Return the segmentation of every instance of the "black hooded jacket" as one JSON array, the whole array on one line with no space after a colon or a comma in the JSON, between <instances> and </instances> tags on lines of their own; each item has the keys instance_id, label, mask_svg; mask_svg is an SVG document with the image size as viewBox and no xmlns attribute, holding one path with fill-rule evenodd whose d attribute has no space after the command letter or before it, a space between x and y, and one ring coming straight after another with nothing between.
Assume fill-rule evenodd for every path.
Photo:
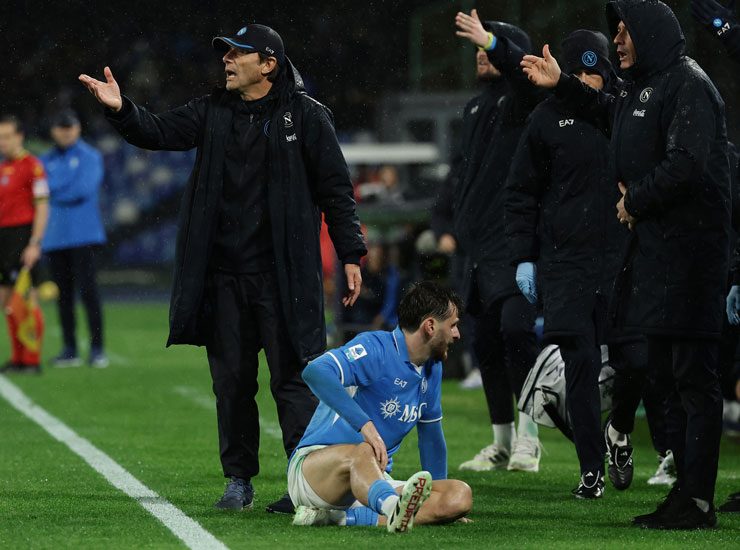
<instances>
[{"instance_id":1,"label":"black hooded jacket","mask_svg":"<svg viewBox=\"0 0 740 550\"><path fill-rule=\"evenodd\" d=\"M625 198L625 209L637 219L623 267L615 285L612 318L616 326L651 334L717 338L721 331L728 259L728 238L730 222L730 184L728 150L723 100L711 81L695 62L684 55L684 38L677 19L666 5L656 0L617 0L607 4L607 20L614 35L619 21L624 21L636 48L636 64L624 73L627 85L616 97L592 90L564 74L554 91L585 115L611 121L610 174L613 184L624 182L628 188Z\"/></svg>"},{"instance_id":2,"label":"black hooded jacket","mask_svg":"<svg viewBox=\"0 0 740 550\"><path fill-rule=\"evenodd\" d=\"M537 262L538 283L543 302L546 338L593 333L597 303L606 303L619 267L619 260L628 232L616 219L614 206L619 199L620 193L608 176L609 145L608 128L596 126L561 99L550 97L537 106L532 113L519 145L507 180L506 197L506 233L514 266L522 262ZM588 31L578 31L581 35L574 34L581 46L573 52L574 43L565 53L578 60L566 69L572 73L580 69L582 55L596 51L606 76L605 89L609 90L619 84L611 69L608 59L608 42L604 36L593 33L586 39L581 36ZM597 293L605 297L599 301Z\"/></svg>"},{"instance_id":3,"label":"black hooded jacket","mask_svg":"<svg viewBox=\"0 0 740 550\"><path fill-rule=\"evenodd\" d=\"M486 285L485 289L478 289L486 307L493 301L519 292L515 283L515 269L511 266L504 230L504 187L513 155L529 114L543 97L543 93L529 83L519 64L530 43L525 33L516 27L496 23L493 29L497 37L497 45L488 55L490 62L504 75L489 85L483 93L469 102L464 111L462 153L454 199L454 226L455 236L466 259L466 267L462 293L465 300L470 303L473 277L477 274L479 281Z\"/></svg>"},{"instance_id":4,"label":"black hooded jacket","mask_svg":"<svg viewBox=\"0 0 740 550\"><path fill-rule=\"evenodd\" d=\"M267 199L281 305L297 355L305 362L323 352L325 345L325 331L319 238L320 213L324 212L332 240L339 256L345 262L357 263L366 251L357 216L349 173L335 134L331 111L305 93L302 79L288 58L272 93L277 94L277 105L271 116L268 142L269 178ZM230 131L235 102L240 100L236 94L218 88L211 94L191 101L186 105L155 116L125 97L123 109L117 113L107 112L107 118L126 140L136 146L153 150L186 150L197 147L196 161L182 198L176 247L175 271L170 307L170 332L168 344L207 345L204 328L217 313L203 299L206 277L222 193L225 143Z\"/></svg>"}]
</instances>

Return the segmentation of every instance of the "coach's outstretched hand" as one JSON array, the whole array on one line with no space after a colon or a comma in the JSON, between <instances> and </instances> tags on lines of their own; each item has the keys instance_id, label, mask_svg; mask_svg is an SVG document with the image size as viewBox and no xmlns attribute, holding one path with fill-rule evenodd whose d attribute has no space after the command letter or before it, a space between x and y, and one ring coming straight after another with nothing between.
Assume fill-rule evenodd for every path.
<instances>
[{"instance_id":1,"label":"coach's outstretched hand","mask_svg":"<svg viewBox=\"0 0 740 550\"><path fill-rule=\"evenodd\" d=\"M122 108L122 99L119 87L111 72L110 68L106 66L103 71L107 82L102 82L91 77L85 74L81 74L78 78L96 98L101 104L117 112Z\"/></svg>"},{"instance_id":2,"label":"coach's outstretched hand","mask_svg":"<svg viewBox=\"0 0 740 550\"><path fill-rule=\"evenodd\" d=\"M547 88L552 88L556 86L560 78L561 70L557 61L550 53L549 45L545 44L542 51L543 57L531 55L525 55L520 63L524 72L532 83L540 87Z\"/></svg>"},{"instance_id":3,"label":"coach's outstretched hand","mask_svg":"<svg viewBox=\"0 0 740 550\"><path fill-rule=\"evenodd\" d=\"M388 458L387 449L383 440L371 420L363 425L360 431L365 441L372 447L375 457L379 464L380 470L385 471L388 463Z\"/></svg>"}]
</instances>

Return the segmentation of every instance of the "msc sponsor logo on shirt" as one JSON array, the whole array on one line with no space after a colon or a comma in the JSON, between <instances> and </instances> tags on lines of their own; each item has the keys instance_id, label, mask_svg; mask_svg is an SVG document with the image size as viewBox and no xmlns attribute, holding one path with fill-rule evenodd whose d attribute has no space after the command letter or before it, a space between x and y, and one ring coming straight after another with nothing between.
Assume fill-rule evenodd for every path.
<instances>
[{"instance_id":1,"label":"msc sponsor logo on shirt","mask_svg":"<svg viewBox=\"0 0 740 550\"><path fill-rule=\"evenodd\" d=\"M345 351L345 355L350 362L354 361L368 355L367 352L363 345L358 344L351 347Z\"/></svg>"},{"instance_id":2,"label":"msc sponsor logo on shirt","mask_svg":"<svg viewBox=\"0 0 740 550\"><path fill-rule=\"evenodd\" d=\"M380 409L384 419L392 418L397 416L400 411L401 415L396 419L400 422L416 422L421 418L423 410L427 406L426 402L419 405L412 405L404 404L402 411L402 406L397 397L393 397L393 398L380 403Z\"/></svg>"},{"instance_id":3,"label":"msc sponsor logo on shirt","mask_svg":"<svg viewBox=\"0 0 740 550\"><path fill-rule=\"evenodd\" d=\"M414 405L414 406L405 405L402 415L397 419L402 422L415 422L419 420L422 414L423 409L426 407L426 403L421 403L418 407Z\"/></svg>"}]
</instances>

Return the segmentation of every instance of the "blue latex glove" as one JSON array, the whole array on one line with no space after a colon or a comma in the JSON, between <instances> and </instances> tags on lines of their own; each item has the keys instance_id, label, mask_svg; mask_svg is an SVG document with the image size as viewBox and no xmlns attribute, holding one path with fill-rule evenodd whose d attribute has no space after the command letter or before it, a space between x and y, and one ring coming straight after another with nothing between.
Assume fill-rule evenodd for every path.
<instances>
[{"instance_id":1,"label":"blue latex glove","mask_svg":"<svg viewBox=\"0 0 740 550\"><path fill-rule=\"evenodd\" d=\"M524 296L531 304L535 304L537 301L536 274L536 265L531 262L524 262L517 265L516 280L517 285Z\"/></svg>"},{"instance_id":2,"label":"blue latex glove","mask_svg":"<svg viewBox=\"0 0 740 550\"><path fill-rule=\"evenodd\" d=\"M740 285L735 285L731 287L726 299L726 311L728 320L731 325L740 325L740 315L738 315L738 310L740 310Z\"/></svg>"}]
</instances>

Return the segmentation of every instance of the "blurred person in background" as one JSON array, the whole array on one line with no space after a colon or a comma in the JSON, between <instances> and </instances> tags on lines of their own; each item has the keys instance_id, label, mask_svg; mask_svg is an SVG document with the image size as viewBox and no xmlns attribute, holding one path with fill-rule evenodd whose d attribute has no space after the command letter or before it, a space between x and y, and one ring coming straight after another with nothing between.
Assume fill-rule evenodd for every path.
<instances>
[{"instance_id":1,"label":"blurred person in background","mask_svg":"<svg viewBox=\"0 0 740 550\"><path fill-rule=\"evenodd\" d=\"M400 277L397 269L390 260L387 248L384 244L378 240L368 239L368 253L361 268L362 282L362 290L353 308L344 310L343 315L343 324L352 326L349 330L345 329L344 340L348 341L360 332L370 330L391 330L397 323L397 310L399 295Z\"/></svg>"},{"instance_id":2,"label":"blurred person in background","mask_svg":"<svg viewBox=\"0 0 740 550\"><path fill-rule=\"evenodd\" d=\"M24 149L25 135L19 119L11 115L1 115L0 120L0 216L0 303L5 311L11 345L11 357L2 367L2 372L40 372L40 344L43 334L43 315L36 302L35 291L31 291L31 313L35 327L35 338L39 345L36 350L29 349L19 336L19 319L6 310L14 284L21 268L30 269L34 284L37 280L37 264L41 256L41 244L47 224L49 188L42 162Z\"/></svg>"},{"instance_id":3,"label":"blurred person in background","mask_svg":"<svg viewBox=\"0 0 740 550\"><path fill-rule=\"evenodd\" d=\"M251 481L259 472L259 415L255 397L258 390L258 352L264 348L270 373L270 387L277 406L286 457L290 457L318 403L300 376L305 363L324 352L326 344L319 235L322 210L335 248L344 268L347 284L343 300L345 307L353 306L361 290L360 259L366 253L347 166L338 143L330 110L306 94L301 76L285 54L282 37L270 27L250 23L231 36L213 38L213 47L223 55L226 86L173 110L155 116L123 95L109 68L105 67L105 83L81 74L80 79L105 108L108 119L129 143L152 150L197 150L195 166L183 197L176 254L176 268L170 311L170 344L205 345L216 395L221 464L228 484L215 507L234 511L253 507L254 490ZM288 494L266 507L269 512L294 513L293 505Z\"/></svg>"},{"instance_id":4,"label":"blurred person in background","mask_svg":"<svg viewBox=\"0 0 740 550\"><path fill-rule=\"evenodd\" d=\"M539 463L540 447L527 444L537 440L537 426L528 415L519 415L519 439L514 427L514 397L518 397L524 381L538 354L535 332L536 304L529 302L517 288L504 228L504 188L510 165L528 116L544 95L528 82L519 65L523 55L531 50L531 42L526 33L517 27L503 22L481 22L474 9L470 15L459 12L456 17L457 35L470 41L479 49L476 55L478 79L487 82L483 92L468 103L464 110L462 134L462 160L459 166L458 183L454 193L454 238L464 258L462 296L468 310L475 319L473 345L480 369L493 431L493 443L484 447L473 458L462 463L460 469L479 471L508 468L512 454L526 453L531 459L531 471ZM517 440L527 447L515 448Z\"/></svg>"},{"instance_id":5,"label":"blurred person in background","mask_svg":"<svg viewBox=\"0 0 740 550\"><path fill-rule=\"evenodd\" d=\"M55 146L41 157L48 175L50 195L49 223L42 244L43 251L48 257L53 279L59 289L58 310L62 330L63 348L51 364L56 367L80 366L82 362L77 349L75 309L75 292L77 286L87 317L90 340L89 365L98 368L106 368L109 362L103 347L103 324L100 298L97 285L95 260L96 250L106 239L99 208L99 190L104 176L103 159L99 152L81 138L81 124L74 110L65 109L52 118L50 133Z\"/></svg>"}]
</instances>

